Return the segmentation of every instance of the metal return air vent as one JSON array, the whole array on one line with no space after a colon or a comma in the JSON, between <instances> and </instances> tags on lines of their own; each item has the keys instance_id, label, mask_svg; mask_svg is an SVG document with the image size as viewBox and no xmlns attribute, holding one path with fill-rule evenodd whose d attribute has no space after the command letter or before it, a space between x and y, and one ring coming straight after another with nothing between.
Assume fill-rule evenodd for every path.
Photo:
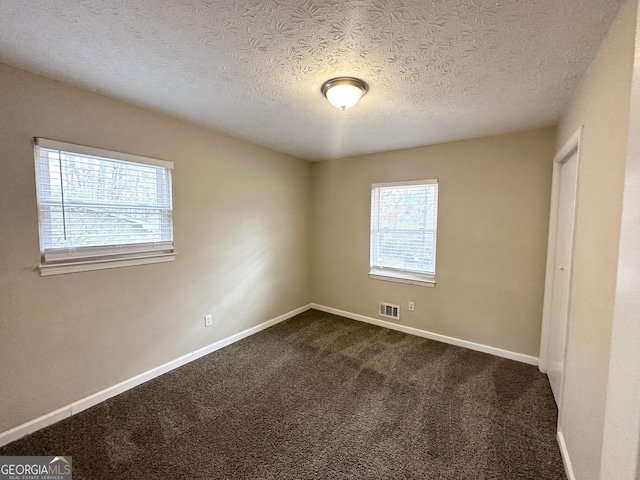
<instances>
[{"instance_id":1,"label":"metal return air vent","mask_svg":"<svg viewBox=\"0 0 640 480\"><path fill-rule=\"evenodd\" d=\"M400 305L389 304L384 302L379 302L379 315L381 316L398 320L400 319Z\"/></svg>"}]
</instances>

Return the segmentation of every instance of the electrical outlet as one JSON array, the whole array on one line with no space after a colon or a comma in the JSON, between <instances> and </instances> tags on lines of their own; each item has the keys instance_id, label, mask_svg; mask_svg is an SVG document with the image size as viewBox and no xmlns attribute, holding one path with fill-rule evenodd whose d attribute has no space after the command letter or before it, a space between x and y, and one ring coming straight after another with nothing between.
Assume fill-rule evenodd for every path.
<instances>
[{"instance_id":1,"label":"electrical outlet","mask_svg":"<svg viewBox=\"0 0 640 480\"><path fill-rule=\"evenodd\" d=\"M411 300L408 304L408 310L412 312L416 311L415 310L415 303L412 301Z\"/></svg>"},{"instance_id":2,"label":"electrical outlet","mask_svg":"<svg viewBox=\"0 0 640 480\"><path fill-rule=\"evenodd\" d=\"M212 315L209 314L204 317L205 321L205 327L208 327L212 325Z\"/></svg>"}]
</instances>

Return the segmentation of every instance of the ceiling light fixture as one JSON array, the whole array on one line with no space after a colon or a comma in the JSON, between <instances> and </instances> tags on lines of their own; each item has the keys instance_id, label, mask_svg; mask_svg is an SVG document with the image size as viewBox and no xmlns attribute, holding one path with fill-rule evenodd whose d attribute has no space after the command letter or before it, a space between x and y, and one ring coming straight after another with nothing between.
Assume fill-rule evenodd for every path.
<instances>
[{"instance_id":1,"label":"ceiling light fixture","mask_svg":"<svg viewBox=\"0 0 640 480\"><path fill-rule=\"evenodd\" d=\"M367 83L360 79L352 77L336 77L325 82L321 88L322 93L332 105L343 110L351 107L357 103L361 97L367 93L368 89Z\"/></svg>"}]
</instances>

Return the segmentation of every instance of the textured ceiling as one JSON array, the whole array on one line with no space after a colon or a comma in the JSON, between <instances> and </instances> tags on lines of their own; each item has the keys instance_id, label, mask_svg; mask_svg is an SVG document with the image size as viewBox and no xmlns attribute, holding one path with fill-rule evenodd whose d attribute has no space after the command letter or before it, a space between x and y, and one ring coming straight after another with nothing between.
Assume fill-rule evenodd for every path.
<instances>
[{"instance_id":1,"label":"textured ceiling","mask_svg":"<svg viewBox=\"0 0 640 480\"><path fill-rule=\"evenodd\" d=\"M210 127L305 159L324 159L417 146L555 124L602 41L619 8L621 0L289 0L0 0L0 61ZM353 108L344 112L332 107L320 93L320 85L330 77L354 75L370 83L369 93Z\"/></svg>"}]
</instances>

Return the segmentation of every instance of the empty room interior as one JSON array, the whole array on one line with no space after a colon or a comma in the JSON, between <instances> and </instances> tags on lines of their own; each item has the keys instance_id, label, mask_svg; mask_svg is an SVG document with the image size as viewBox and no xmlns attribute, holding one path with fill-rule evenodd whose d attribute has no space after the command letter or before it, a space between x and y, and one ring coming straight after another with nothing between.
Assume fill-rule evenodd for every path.
<instances>
[{"instance_id":1,"label":"empty room interior","mask_svg":"<svg viewBox=\"0 0 640 480\"><path fill-rule=\"evenodd\" d=\"M137 0L2 0L0 12L0 478L21 478L37 456L64 479L497 479L640 480L640 66L637 0L369 0L168 0L160 2Z\"/></svg>"}]
</instances>

